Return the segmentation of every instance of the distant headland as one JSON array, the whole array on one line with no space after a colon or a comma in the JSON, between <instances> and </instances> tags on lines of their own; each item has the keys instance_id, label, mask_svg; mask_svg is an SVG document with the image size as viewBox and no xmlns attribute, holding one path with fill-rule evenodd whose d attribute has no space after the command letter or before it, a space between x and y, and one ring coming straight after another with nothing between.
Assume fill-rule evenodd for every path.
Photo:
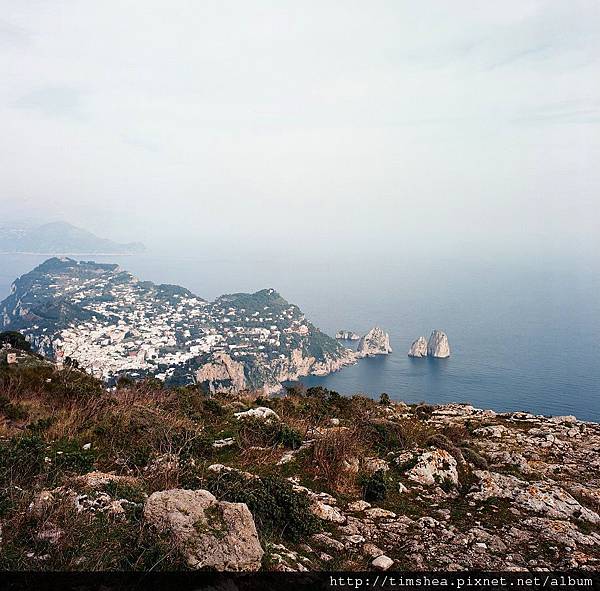
<instances>
[{"instance_id":1,"label":"distant headland","mask_svg":"<svg viewBox=\"0 0 600 591\"><path fill-rule=\"evenodd\" d=\"M15 225L6 225L0 226L0 254L7 254L66 255L130 255L145 252L146 248L141 242L119 243L100 237L86 230L62 221L43 224L42 226L22 228Z\"/></svg>"}]
</instances>

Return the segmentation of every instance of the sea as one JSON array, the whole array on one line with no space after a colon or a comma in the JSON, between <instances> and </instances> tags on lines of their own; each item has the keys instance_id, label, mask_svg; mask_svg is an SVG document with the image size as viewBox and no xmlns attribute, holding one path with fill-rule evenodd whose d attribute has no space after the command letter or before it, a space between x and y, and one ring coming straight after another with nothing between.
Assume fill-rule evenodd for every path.
<instances>
[{"instance_id":1,"label":"sea","mask_svg":"<svg viewBox=\"0 0 600 591\"><path fill-rule=\"evenodd\" d=\"M240 255L217 257L205 254L168 256L149 253L129 256L88 256L75 258L117 263L143 280L181 285L209 300L224 293L245 292L272 287L303 310L311 322L330 335L341 329L364 333L376 325L390 333L393 354L363 360L328 376L302 379L307 386L321 385L347 395L358 393L376 397L385 392L395 401L438 403L460 402L498 411L522 411L547 415L574 415L583 420L600 421L600 273L591 266L579 261L518 261L437 259L433 260L401 259L380 255L343 261L323 258L287 259L283 256ZM445 330L449 338L452 356L447 359L411 359L406 355L412 341L421 335L427 338L433 329ZM0 300L8 294L13 280L49 257L38 255L0 255Z\"/></svg>"}]
</instances>

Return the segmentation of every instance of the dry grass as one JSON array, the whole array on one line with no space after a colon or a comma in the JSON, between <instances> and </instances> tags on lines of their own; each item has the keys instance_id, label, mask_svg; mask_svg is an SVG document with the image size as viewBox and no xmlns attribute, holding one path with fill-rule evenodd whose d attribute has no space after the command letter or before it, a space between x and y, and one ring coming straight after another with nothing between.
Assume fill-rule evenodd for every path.
<instances>
[{"instance_id":1,"label":"dry grass","mask_svg":"<svg viewBox=\"0 0 600 591\"><path fill-rule=\"evenodd\" d=\"M333 491L345 492L356 487L356 474L347 468L354 459L361 458L365 452L365 446L359 431L355 429L341 428L330 429L316 440L310 451L309 457L311 462L310 466L315 478L324 481Z\"/></svg>"}]
</instances>

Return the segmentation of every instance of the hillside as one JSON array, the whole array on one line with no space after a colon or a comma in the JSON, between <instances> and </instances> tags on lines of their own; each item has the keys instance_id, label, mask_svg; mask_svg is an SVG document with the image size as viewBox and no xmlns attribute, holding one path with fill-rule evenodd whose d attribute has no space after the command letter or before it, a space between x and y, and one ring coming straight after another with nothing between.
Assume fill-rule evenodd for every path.
<instances>
[{"instance_id":1,"label":"hillside","mask_svg":"<svg viewBox=\"0 0 600 591\"><path fill-rule=\"evenodd\" d=\"M210 303L182 287L141 281L116 265L77 261L69 258L51 258L15 281L10 295L0 305L1 325L4 330L22 331L37 352L52 357L62 355L75 358L82 368L111 382L124 373L136 378L153 376L174 384L200 383L210 390L237 390L263 387L269 390L280 389L280 383L304 375L329 373L355 361L355 354L311 324L299 308L288 302L272 288L249 294L225 295Z\"/></svg>"},{"instance_id":2,"label":"hillside","mask_svg":"<svg viewBox=\"0 0 600 591\"><path fill-rule=\"evenodd\" d=\"M122 244L103 238L101 238L90 232L65 222L52 222L33 228L17 228L9 226L0 227L0 252L9 253L64 254L129 254L143 252L145 249L144 245L138 242Z\"/></svg>"},{"instance_id":3,"label":"hillside","mask_svg":"<svg viewBox=\"0 0 600 591\"><path fill-rule=\"evenodd\" d=\"M360 396L348 398L320 388L288 390L285 397L263 399L237 394L210 397L194 386L168 390L155 381L121 381L114 391L105 390L102 383L72 368L58 371L49 366L33 368L0 365L0 517L3 537L0 546L0 570L261 570L266 571L371 570L467 570L490 571L597 570L600 566L600 426L570 417L540 417L521 412L497 413L457 404L434 406L392 402L383 394L380 403Z\"/></svg>"}]
</instances>

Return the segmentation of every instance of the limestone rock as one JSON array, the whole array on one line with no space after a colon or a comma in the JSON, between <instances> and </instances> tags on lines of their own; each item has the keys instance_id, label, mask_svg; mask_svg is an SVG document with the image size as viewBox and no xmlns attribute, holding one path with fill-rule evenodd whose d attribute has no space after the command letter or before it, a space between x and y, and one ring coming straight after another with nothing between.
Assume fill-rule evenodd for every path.
<instances>
[{"instance_id":1,"label":"limestone rock","mask_svg":"<svg viewBox=\"0 0 600 591\"><path fill-rule=\"evenodd\" d=\"M408 478L413 481L426 485L430 485L439 484L445 481L450 480L455 486L458 482L457 463L453 456L443 449L437 449L423 453L419 458L416 465L407 473Z\"/></svg>"},{"instance_id":2,"label":"limestone rock","mask_svg":"<svg viewBox=\"0 0 600 591\"><path fill-rule=\"evenodd\" d=\"M439 330L434 330L429 339L427 347L427 352L430 357L439 358L446 358L450 356L450 349L447 336L445 333Z\"/></svg>"},{"instance_id":3,"label":"limestone rock","mask_svg":"<svg viewBox=\"0 0 600 591\"><path fill-rule=\"evenodd\" d=\"M275 420L279 421L280 419L276 412L271 409L267 407L256 407L258 408L253 408L246 411L234 413L234 416L238 419L256 418L265 420L266 421Z\"/></svg>"},{"instance_id":4,"label":"limestone rock","mask_svg":"<svg viewBox=\"0 0 600 591\"><path fill-rule=\"evenodd\" d=\"M389 334L385 332L379 327L375 327L360 339L358 346L357 353L359 357L367 357L377 355L386 355L392 352L392 349L390 345Z\"/></svg>"},{"instance_id":5,"label":"limestone rock","mask_svg":"<svg viewBox=\"0 0 600 591\"><path fill-rule=\"evenodd\" d=\"M316 544L327 547L329 549L337 551L335 552L340 552L344 550L344 546L343 543L333 538L329 535L324 533L313 534L311 538Z\"/></svg>"},{"instance_id":6,"label":"limestone rock","mask_svg":"<svg viewBox=\"0 0 600 591\"><path fill-rule=\"evenodd\" d=\"M199 368L196 373L196 383L207 386L212 393L216 392L233 393L238 392L247 388L247 384L244 372L244 364L234 361L227 353L221 352L214 353L210 360Z\"/></svg>"},{"instance_id":7,"label":"limestone rock","mask_svg":"<svg viewBox=\"0 0 600 591\"><path fill-rule=\"evenodd\" d=\"M363 545L362 550L363 554L374 559L384 554L384 552L377 546L368 542Z\"/></svg>"},{"instance_id":8,"label":"limestone rock","mask_svg":"<svg viewBox=\"0 0 600 591\"><path fill-rule=\"evenodd\" d=\"M532 483L521 480L514 476L485 471L475 471L475 475L480 479L480 490L469 495L472 499L481 500L486 500L492 497L511 499L519 506L527 510L541 513L547 517L567 519L574 517L596 524L600 523L600 516L592 510L582 506L579 502L563 489L547 482Z\"/></svg>"},{"instance_id":9,"label":"limestone rock","mask_svg":"<svg viewBox=\"0 0 600 591\"><path fill-rule=\"evenodd\" d=\"M111 483L118 483L128 485L134 485L138 482L135 478L127 476L120 476L112 473L108 473L97 471L93 471L76 478L75 484L85 488L96 489L103 487Z\"/></svg>"},{"instance_id":10,"label":"limestone rock","mask_svg":"<svg viewBox=\"0 0 600 591\"><path fill-rule=\"evenodd\" d=\"M371 504L369 502L362 500L358 500L348 504L347 509L351 512L361 512L371 507Z\"/></svg>"},{"instance_id":11,"label":"limestone rock","mask_svg":"<svg viewBox=\"0 0 600 591\"><path fill-rule=\"evenodd\" d=\"M372 566L378 570L385 571L389 569L394 563L392 559L384 555L382 555L372 560Z\"/></svg>"},{"instance_id":12,"label":"limestone rock","mask_svg":"<svg viewBox=\"0 0 600 591\"><path fill-rule=\"evenodd\" d=\"M158 531L169 536L173 545L184 557L189 567L194 569L209 568L221 571L255 571L260 568L263 552L252 516L245 503L233 503L218 501L210 492L203 490L193 490L174 489L152 493L144 507L144 520Z\"/></svg>"},{"instance_id":13,"label":"limestone rock","mask_svg":"<svg viewBox=\"0 0 600 591\"><path fill-rule=\"evenodd\" d=\"M418 358L422 358L427 357L428 352L428 348L427 341L424 336L419 336L411 345L408 355L409 357Z\"/></svg>"},{"instance_id":14,"label":"limestone rock","mask_svg":"<svg viewBox=\"0 0 600 591\"><path fill-rule=\"evenodd\" d=\"M360 336L354 332L347 330L341 330L336 333L335 338L341 340L359 340Z\"/></svg>"},{"instance_id":15,"label":"limestone rock","mask_svg":"<svg viewBox=\"0 0 600 591\"><path fill-rule=\"evenodd\" d=\"M330 505L317 500L313 500L310 506L310 510L314 515L323 520L335 523L345 523L346 518L339 508Z\"/></svg>"},{"instance_id":16,"label":"limestone rock","mask_svg":"<svg viewBox=\"0 0 600 591\"><path fill-rule=\"evenodd\" d=\"M396 514L388 510L382 509L384 508L375 507L365 510L365 515L371 519L390 518L395 518Z\"/></svg>"},{"instance_id":17,"label":"limestone rock","mask_svg":"<svg viewBox=\"0 0 600 591\"><path fill-rule=\"evenodd\" d=\"M233 445L236 443L234 438L230 437L222 439L216 440L213 442L212 447L215 448L219 449L224 447L228 447Z\"/></svg>"},{"instance_id":18,"label":"limestone rock","mask_svg":"<svg viewBox=\"0 0 600 591\"><path fill-rule=\"evenodd\" d=\"M390 469L389 464L386 460L375 457L369 457L363 459L362 465L363 471L367 474L371 475L379 471L386 472Z\"/></svg>"}]
</instances>

